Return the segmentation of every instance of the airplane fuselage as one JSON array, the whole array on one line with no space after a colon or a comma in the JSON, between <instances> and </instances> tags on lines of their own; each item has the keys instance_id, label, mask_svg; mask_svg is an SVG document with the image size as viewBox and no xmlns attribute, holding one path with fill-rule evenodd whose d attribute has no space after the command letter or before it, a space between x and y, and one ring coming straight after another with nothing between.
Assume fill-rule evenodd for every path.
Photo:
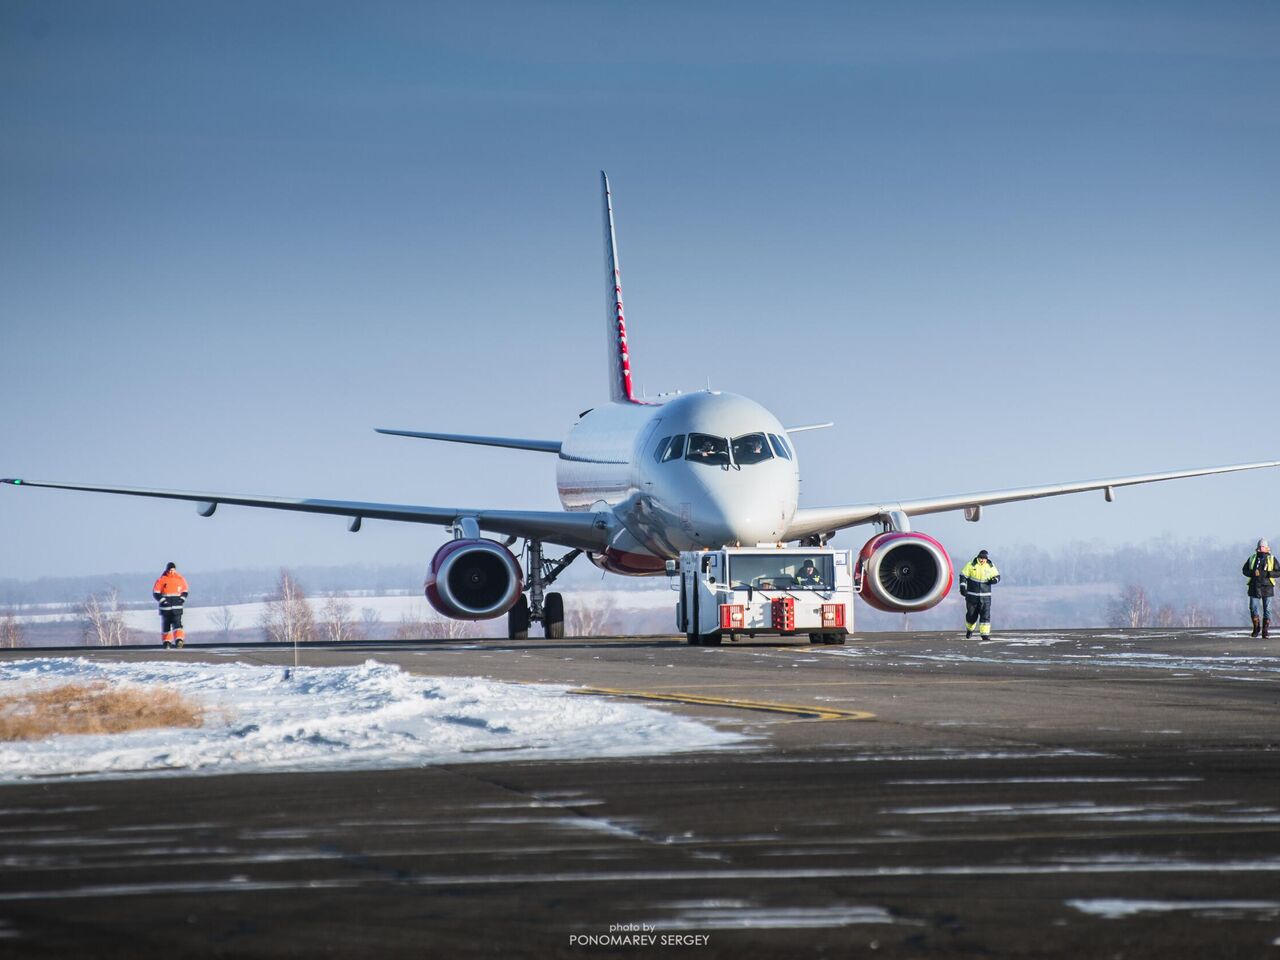
<instances>
[{"instance_id":1,"label":"airplane fuselage","mask_svg":"<svg viewBox=\"0 0 1280 960\"><path fill-rule=\"evenodd\" d=\"M763 406L743 396L708 391L677 396L659 404L609 403L584 413L563 441L557 466L557 486L562 505L569 511L612 512L618 523L609 548L592 559L613 572L636 575L662 573L664 559L677 557L683 550L781 541L798 505L799 473L795 452L783 425Z\"/></svg>"}]
</instances>

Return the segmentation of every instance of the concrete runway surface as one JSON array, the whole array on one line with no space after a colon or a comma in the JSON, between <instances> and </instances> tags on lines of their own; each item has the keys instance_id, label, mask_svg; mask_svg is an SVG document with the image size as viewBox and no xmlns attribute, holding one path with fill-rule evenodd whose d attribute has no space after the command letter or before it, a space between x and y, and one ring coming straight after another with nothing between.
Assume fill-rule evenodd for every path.
<instances>
[{"instance_id":1,"label":"concrete runway surface","mask_svg":"<svg viewBox=\"0 0 1280 960\"><path fill-rule=\"evenodd\" d=\"M306 648L302 662L312 666L382 660L418 673L570 684L637 698L754 735L746 749L660 758L465 764L373 772L171 777L0 785L0 956L155 957L220 956L501 957L1028 957L1083 958L1280 957L1280 641L1265 643L1222 631L1023 631L982 642L951 634L870 634L840 648L764 643L693 649L674 639L377 644ZM201 647L77 652L107 658L227 657L227 651ZM290 650L254 645L233 652L248 663L290 663ZM4 650L7 658L52 654Z\"/></svg>"}]
</instances>

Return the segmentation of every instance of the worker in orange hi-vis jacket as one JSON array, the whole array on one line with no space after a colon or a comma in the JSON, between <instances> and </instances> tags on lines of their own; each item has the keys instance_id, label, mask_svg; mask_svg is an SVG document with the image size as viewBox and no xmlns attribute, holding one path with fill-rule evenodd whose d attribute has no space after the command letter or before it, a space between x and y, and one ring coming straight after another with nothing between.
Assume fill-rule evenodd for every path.
<instances>
[{"instance_id":1,"label":"worker in orange hi-vis jacket","mask_svg":"<svg viewBox=\"0 0 1280 960\"><path fill-rule=\"evenodd\" d=\"M164 647L169 648L176 643L177 648L184 646L185 633L182 626L182 617L183 609L189 590L187 580L177 571L175 563L170 562L162 575L158 578L153 587L153 597L159 604L159 612L162 619L162 638Z\"/></svg>"}]
</instances>

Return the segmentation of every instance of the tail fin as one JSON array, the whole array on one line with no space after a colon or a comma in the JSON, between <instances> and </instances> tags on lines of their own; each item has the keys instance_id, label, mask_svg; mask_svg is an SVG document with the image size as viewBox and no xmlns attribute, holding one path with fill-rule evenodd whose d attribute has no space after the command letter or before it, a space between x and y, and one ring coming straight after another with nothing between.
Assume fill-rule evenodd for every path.
<instances>
[{"instance_id":1,"label":"tail fin","mask_svg":"<svg viewBox=\"0 0 1280 960\"><path fill-rule=\"evenodd\" d=\"M638 402L634 395L622 295L620 271L609 184L606 173L601 171L603 192L607 301L608 366L610 379L610 399L615 402Z\"/></svg>"}]
</instances>

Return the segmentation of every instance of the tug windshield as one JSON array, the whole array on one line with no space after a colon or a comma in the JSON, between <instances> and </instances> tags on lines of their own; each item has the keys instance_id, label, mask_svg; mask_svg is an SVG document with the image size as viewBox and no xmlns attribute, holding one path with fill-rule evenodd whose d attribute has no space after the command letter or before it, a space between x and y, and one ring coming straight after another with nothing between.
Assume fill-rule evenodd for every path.
<instances>
[{"instance_id":1,"label":"tug windshield","mask_svg":"<svg viewBox=\"0 0 1280 960\"><path fill-rule=\"evenodd\" d=\"M820 555L812 557L792 554L760 554L756 555L735 555L730 558L728 576L733 589L774 590L831 590L834 583L834 564L831 555Z\"/></svg>"}]
</instances>

